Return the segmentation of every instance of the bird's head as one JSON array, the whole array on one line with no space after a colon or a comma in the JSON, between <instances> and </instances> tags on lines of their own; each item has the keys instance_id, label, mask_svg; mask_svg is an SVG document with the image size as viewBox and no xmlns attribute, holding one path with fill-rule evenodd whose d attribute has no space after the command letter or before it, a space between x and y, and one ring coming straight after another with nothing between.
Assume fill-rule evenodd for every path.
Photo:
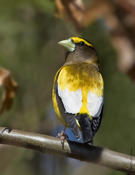
<instances>
[{"instance_id":1,"label":"bird's head","mask_svg":"<svg viewBox=\"0 0 135 175\"><path fill-rule=\"evenodd\" d=\"M71 37L65 40L63 40L57 43L65 47L68 51L67 58L66 57L66 62L70 63L75 62L97 62L97 56L96 51L93 45L88 41L82 38L78 37Z\"/></svg>"}]
</instances>

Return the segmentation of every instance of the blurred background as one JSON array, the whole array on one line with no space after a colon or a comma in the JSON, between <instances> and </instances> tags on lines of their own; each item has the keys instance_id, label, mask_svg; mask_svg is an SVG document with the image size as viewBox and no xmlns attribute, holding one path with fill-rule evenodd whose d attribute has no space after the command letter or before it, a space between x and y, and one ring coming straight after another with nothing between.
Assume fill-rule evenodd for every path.
<instances>
[{"instance_id":1,"label":"blurred background","mask_svg":"<svg viewBox=\"0 0 135 175\"><path fill-rule=\"evenodd\" d=\"M27 0L0 0L0 66L10 71L12 76L19 86L11 110L3 113L0 117L0 126L5 126L13 128L56 136L62 127L54 112L51 99L51 93L53 82L53 78L57 70L64 63L65 50L56 44L57 42L72 36L81 36L92 42L96 47L100 60L100 65L105 83L105 101L102 125L95 137L95 145L109 148L119 152L135 155L135 88L135 0L91 0ZM52 175L86 175L90 174L99 175L119 175L124 174L109 169L79 161L49 154L44 154L30 150L2 145L0 145L0 175Z\"/></svg>"}]
</instances>

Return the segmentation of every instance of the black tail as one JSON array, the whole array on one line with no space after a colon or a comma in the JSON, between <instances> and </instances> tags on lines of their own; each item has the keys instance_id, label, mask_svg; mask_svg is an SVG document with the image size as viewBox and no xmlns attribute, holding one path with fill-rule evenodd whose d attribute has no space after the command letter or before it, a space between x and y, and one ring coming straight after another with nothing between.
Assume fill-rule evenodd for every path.
<instances>
[{"instance_id":1,"label":"black tail","mask_svg":"<svg viewBox=\"0 0 135 175\"><path fill-rule=\"evenodd\" d=\"M84 143L88 143L92 144L93 142L94 133L93 133L91 125L92 125L92 122L87 114L78 114L77 117L77 119L80 125L82 133Z\"/></svg>"}]
</instances>

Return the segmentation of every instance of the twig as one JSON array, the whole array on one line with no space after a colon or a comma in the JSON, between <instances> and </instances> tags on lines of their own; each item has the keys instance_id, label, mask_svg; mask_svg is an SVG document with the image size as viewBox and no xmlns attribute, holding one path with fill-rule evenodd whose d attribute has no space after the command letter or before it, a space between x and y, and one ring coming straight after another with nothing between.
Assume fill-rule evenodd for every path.
<instances>
[{"instance_id":1,"label":"twig","mask_svg":"<svg viewBox=\"0 0 135 175\"><path fill-rule=\"evenodd\" d=\"M97 164L108 167L113 169L118 170L129 173L135 173L135 157L132 156L132 163L131 160L131 156L124 154L112 151L108 149L100 147L92 146L75 142L69 141L65 141L64 146L64 148L62 147L61 140L57 138L45 135L35 133L25 132L27 131L11 130L9 133L8 130L2 131L5 129L2 127L0 127L0 143L3 144L13 145L15 146L22 147L39 151L44 153L48 152L50 153L54 153L68 157L74 158L76 159L85 161Z\"/></svg>"}]
</instances>

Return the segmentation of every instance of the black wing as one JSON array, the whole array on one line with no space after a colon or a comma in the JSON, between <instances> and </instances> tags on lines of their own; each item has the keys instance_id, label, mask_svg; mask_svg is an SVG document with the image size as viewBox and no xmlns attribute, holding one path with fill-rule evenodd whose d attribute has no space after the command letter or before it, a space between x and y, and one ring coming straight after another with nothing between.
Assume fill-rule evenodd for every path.
<instances>
[{"instance_id":1,"label":"black wing","mask_svg":"<svg viewBox=\"0 0 135 175\"><path fill-rule=\"evenodd\" d=\"M103 110L103 106L102 109L100 116L98 117L93 118L91 128L92 126L92 130L94 134L97 132L100 126L102 120Z\"/></svg>"}]
</instances>

